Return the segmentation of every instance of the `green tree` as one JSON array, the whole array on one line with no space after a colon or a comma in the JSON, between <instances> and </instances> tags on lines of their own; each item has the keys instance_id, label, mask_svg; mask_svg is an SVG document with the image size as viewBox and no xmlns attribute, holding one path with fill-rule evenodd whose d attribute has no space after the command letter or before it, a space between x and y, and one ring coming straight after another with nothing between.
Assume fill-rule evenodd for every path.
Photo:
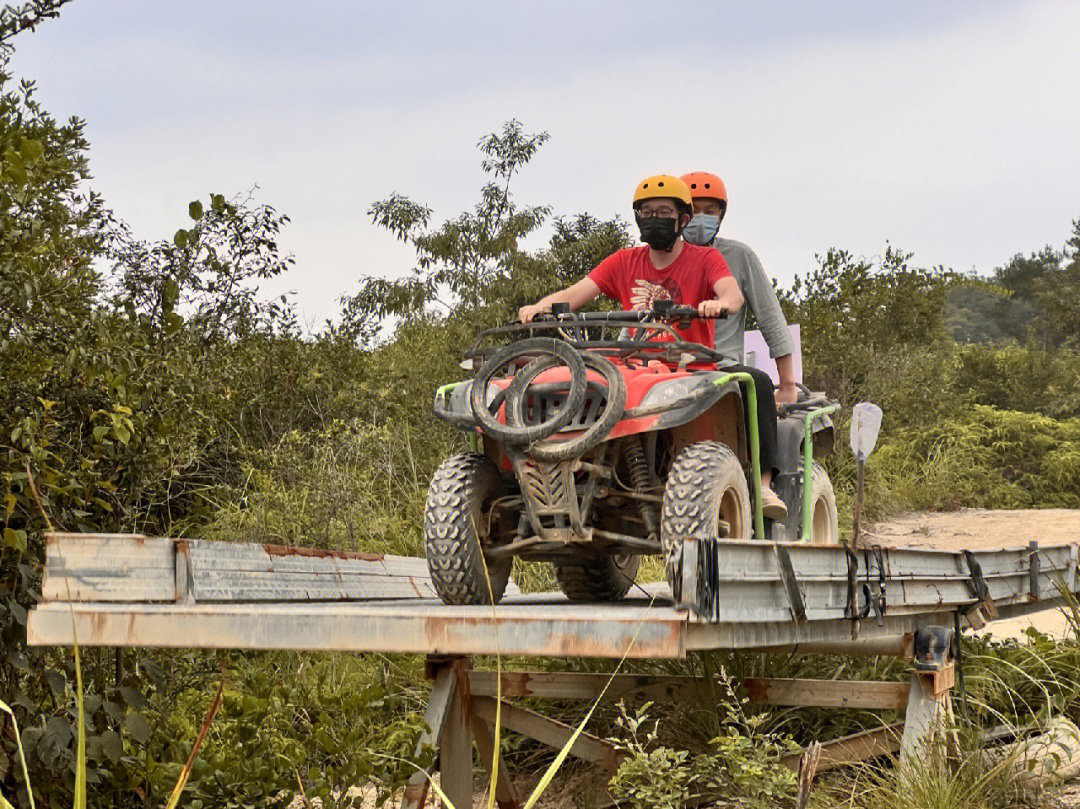
<instances>
[{"instance_id":1,"label":"green tree","mask_svg":"<svg viewBox=\"0 0 1080 809\"><path fill-rule=\"evenodd\" d=\"M993 279L1017 298L1028 301L1033 298L1040 279L1059 268L1062 260L1061 252L1047 245L1041 250L1026 256L1019 253L1013 256L1008 263L994 270Z\"/></svg>"},{"instance_id":2,"label":"green tree","mask_svg":"<svg viewBox=\"0 0 1080 809\"><path fill-rule=\"evenodd\" d=\"M481 166L488 179L474 208L433 228L429 227L432 209L397 193L372 205L368 212L375 223L415 249L417 264L404 279L366 277L357 293L343 299L344 321L356 334L367 331L371 320L391 316L411 318L450 313L458 309L475 310L481 305L485 289L501 275L506 275L519 250L519 241L537 229L550 211L546 206L518 207L510 192L511 181L549 137L548 133L528 134L517 120L511 120L499 131L482 137L478 144L482 157Z\"/></svg>"},{"instance_id":3,"label":"green tree","mask_svg":"<svg viewBox=\"0 0 1080 809\"><path fill-rule=\"evenodd\" d=\"M889 245L879 259L858 258L843 250L831 249L818 259L818 267L805 277L796 277L791 290L780 294L788 321L801 324L803 359L810 384L841 398L846 404L862 391L867 379L882 357L914 349L924 352L947 342L942 308L949 289L960 280L956 274L941 268L926 269L909 266L911 256Z\"/></svg>"},{"instance_id":4,"label":"green tree","mask_svg":"<svg viewBox=\"0 0 1080 809\"><path fill-rule=\"evenodd\" d=\"M57 17L61 8L71 0L31 0L20 5L5 5L0 8L0 70L4 67L13 50L12 40L19 34L27 30L32 31L41 21Z\"/></svg>"},{"instance_id":5,"label":"green tree","mask_svg":"<svg viewBox=\"0 0 1080 809\"><path fill-rule=\"evenodd\" d=\"M241 338L268 328L291 328L295 323L285 297L269 302L259 298L257 283L287 271L294 261L291 256L280 256L277 240L281 230L290 220L269 206L255 204L252 195L228 202L222 194L211 194L207 205L192 200L187 209L192 225L177 230L172 240L148 243L134 238L124 224L117 225L110 234L109 251L117 284L112 301L133 318L140 317L152 332L167 338L183 325L205 338Z\"/></svg>"},{"instance_id":6,"label":"green tree","mask_svg":"<svg viewBox=\"0 0 1080 809\"><path fill-rule=\"evenodd\" d=\"M1032 283L1032 297L1037 313L1035 319L1036 330L1048 345L1080 348L1080 219L1073 221L1073 232L1061 255L1061 266L1050 268Z\"/></svg>"},{"instance_id":7,"label":"green tree","mask_svg":"<svg viewBox=\"0 0 1080 809\"><path fill-rule=\"evenodd\" d=\"M569 285L582 278L605 258L615 252L632 244L627 224L619 218L604 221L585 213L573 216L557 217L554 221L555 231L550 241L547 256L554 266L557 278L561 283Z\"/></svg>"}]
</instances>

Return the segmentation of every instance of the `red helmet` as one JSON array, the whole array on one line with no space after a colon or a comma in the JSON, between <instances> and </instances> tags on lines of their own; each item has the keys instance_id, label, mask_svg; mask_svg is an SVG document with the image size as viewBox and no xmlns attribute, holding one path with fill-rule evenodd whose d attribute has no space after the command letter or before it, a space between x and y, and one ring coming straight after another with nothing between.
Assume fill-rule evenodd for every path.
<instances>
[{"instance_id":1,"label":"red helmet","mask_svg":"<svg viewBox=\"0 0 1080 809\"><path fill-rule=\"evenodd\" d=\"M721 178L714 174L707 172L700 171L686 174L681 177L689 188L693 199L716 199L727 205L727 193L726 188Z\"/></svg>"}]
</instances>

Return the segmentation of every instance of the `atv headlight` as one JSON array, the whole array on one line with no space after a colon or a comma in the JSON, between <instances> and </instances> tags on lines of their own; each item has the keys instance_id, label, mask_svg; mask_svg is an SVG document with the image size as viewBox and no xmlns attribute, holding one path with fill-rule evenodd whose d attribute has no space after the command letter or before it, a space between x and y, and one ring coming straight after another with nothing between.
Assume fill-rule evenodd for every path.
<instances>
[{"instance_id":1,"label":"atv headlight","mask_svg":"<svg viewBox=\"0 0 1080 809\"><path fill-rule=\"evenodd\" d=\"M680 378L656 385L649 390L642 399L641 407L667 402L672 402L695 393L704 393L713 387L711 377L703 375L695 375Z\"/></svg>"}]
</instances>

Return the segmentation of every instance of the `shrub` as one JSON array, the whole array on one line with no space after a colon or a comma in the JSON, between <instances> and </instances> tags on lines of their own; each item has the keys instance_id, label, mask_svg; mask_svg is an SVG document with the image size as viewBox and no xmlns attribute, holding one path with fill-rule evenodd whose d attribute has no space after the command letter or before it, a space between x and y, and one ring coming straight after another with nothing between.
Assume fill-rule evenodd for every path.
<instances>
[{"instance_id":1,"label":"shrub","mask_svg":"<svg viewBox=\"0 0 1080 809\"><path fill-rule=\"evenodd\" d=\"M1080 507L1080 419L1061 421L1030 413L1000 410L978 404L965 415L919 428L906 428L889 437L878 452L875 465L886 487L911 509L953 509L961 507L1010 508Z\"/></svg>"},{"instance_id":2,"label":"shrub","mask_svg":"<svg viewBox=\"0 0 1080 809\"><path fill-rule=\"evenodd\" d=\"M796 785L795 772L781 763L781 756L799 748L789 738L763 731L768 716L760 713L750 714L742 710L746 700L737 697L725 672L720 671L723 694L713 708L720 711L721 732L710 741L706 752L694 753L665 746L659 742L659 720L650 721L648 715L652 702L646 702L630 714L620 701L615 743L626 755L608 787L619 805L639 809L668 808L679 809L691 798L706 795L719 796L747 807L774 807L777 801L793 798Z\"/></svg>"}]
</instances>

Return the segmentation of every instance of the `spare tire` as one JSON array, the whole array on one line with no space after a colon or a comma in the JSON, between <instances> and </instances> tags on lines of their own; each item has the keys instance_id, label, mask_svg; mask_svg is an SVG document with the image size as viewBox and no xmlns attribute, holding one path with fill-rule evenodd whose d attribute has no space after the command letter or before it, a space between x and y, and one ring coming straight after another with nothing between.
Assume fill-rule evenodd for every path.
<instances>
[{"instance_id":1,"label":"spare tire","mask_svg":"<svg viewBox=\"0 0 1080 809\"><path fill-rule=\"evenodd\" d=\"M564 341L544 337L527 339L504 347L489 358L476 374L470 392L470 408L485 433L506 444L527 446L550 436L570 423L584 402L587 385L585 362L580 352ZM548 420L538 425L513 424L510 412L515 408L528 383L540 373L560 363L569 369L571 377L567 398ZM519 371L506 391L507 424L498 420L486 401L487 387L500 370L513 359L530 354L546 355L534 359Z\"/></svg>"},{"instance_id":2,"label":"spare tire","mask_svg":"<svg viewBox=\"0 0 1080 809\"><path fill-rule=\"evenodd\" d=\"M625 379L617 367L602 355L585 352L582 356L586 367L601 374L607 384L607 396L601 416L579 436L565 441L541 441L531 444L527 452L538 460L549 463L574 459L601 443L623 416L627 395L627 389ZM515 421L521 416L518 399L512 411L508 395L507 418Z\"/></svg>"},{"instance_id":3,"label":"spare tire","mask_svg":"<svg viewBox=\"0 0 1080 809\"><path fill-rule=\"evenodd\" d=\"M838 525L838 512L835 495L828 473L820 463L814 460L811 478L811 528L809 541L813 543L830 544L838 544L840 540Z\"/></svg>"}]
</instances>

